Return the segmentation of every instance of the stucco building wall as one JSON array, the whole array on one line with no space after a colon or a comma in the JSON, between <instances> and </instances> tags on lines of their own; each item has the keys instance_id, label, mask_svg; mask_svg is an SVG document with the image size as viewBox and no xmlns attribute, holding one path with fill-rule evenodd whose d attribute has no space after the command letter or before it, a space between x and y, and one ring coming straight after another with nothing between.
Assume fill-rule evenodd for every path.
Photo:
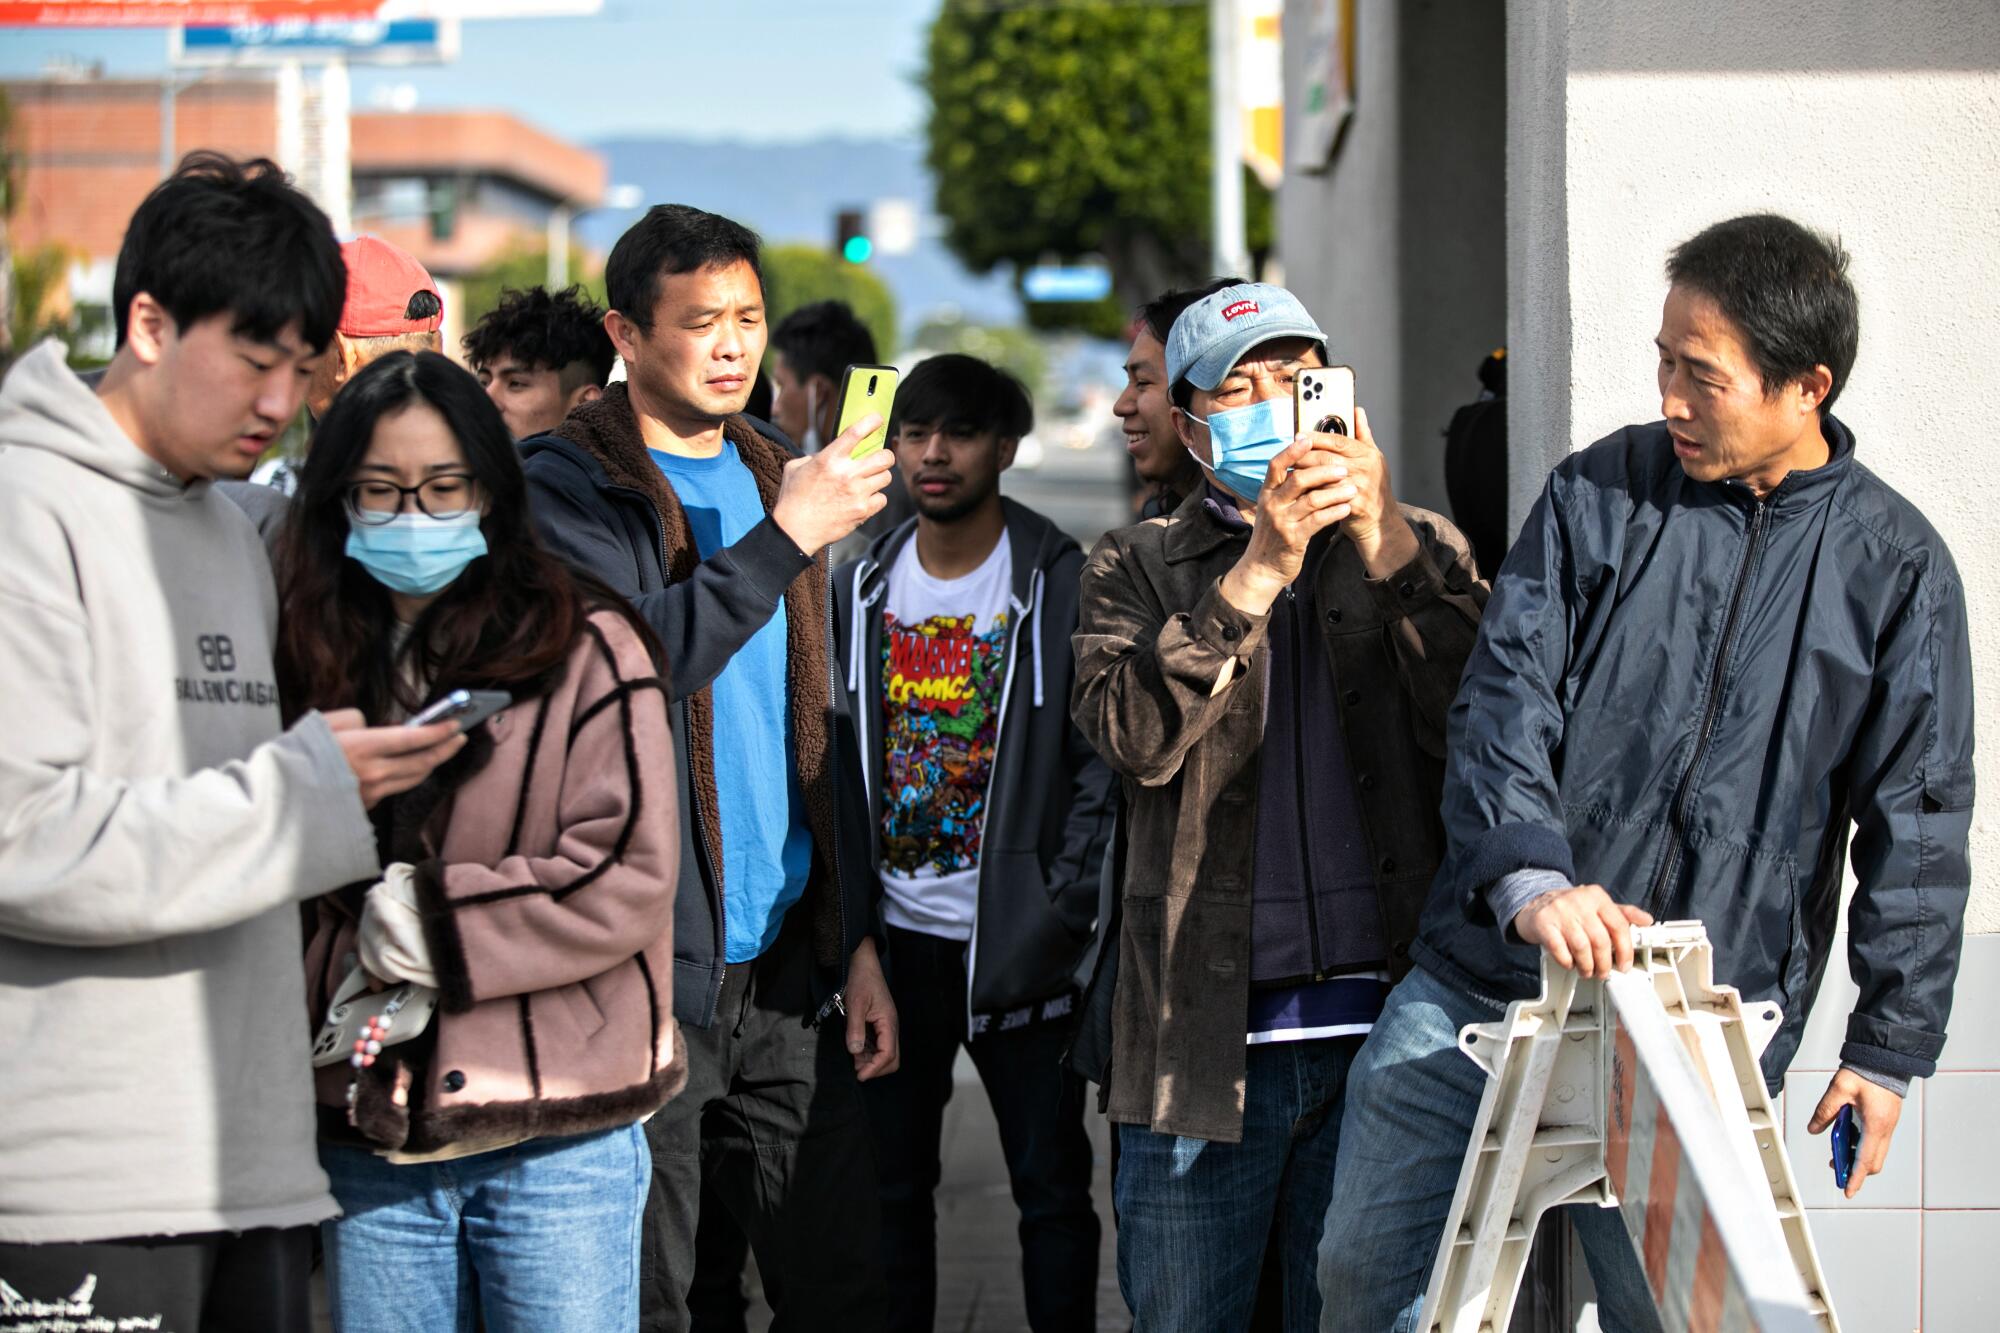
<instances>
[{"instance_id":1,"label":"stucco building wall","mask_svg":"<svg viewBox=\"0 0 2000 1333\"><path fill-rule=\"evenodd\" d=\"M1518 522L1556 459L1627 422L1658 417L1654 351L1667 249L1713 220L1752 210L1779 211L1839 236L1850 250L1863 313L1859 361L1835 411L1857 431L1860 458L1917 504L1951 544L1966 583L1973 629L1983 753L2000 749L2000 448L1992 442L1992 406L2000 393L2000 7L1974 0L1917 0L1892 6L1773 0L1756 7L1715 0L1663 8L1631 0L1593 0L1569 6L1514 3L1510 8L1509 267L1511 511ZM1990 783L1975 829L1975 862L1989 873L2000 850L2000 784ZM2000 932L2000 876L1984 872L1975 885L1969 929Z\"/></svg>"},{"instance_id":2,"label":"stucco building wall","mask_svg":"<svg viewBox=\"0 0 2000 1333\"><path fill-rule=\"evenodd\" d=\"M1278 222L1284 275L1329 335L1329 356L1356 369L1358 396L1389 461L1395 493L1409 503L1445 510L1442 431L1455 408L1478 397L1478 363L1504 339L1506 326L1503 202L1505 65L1504 7L1488 0L1358 0L1356 18L1355 107L1331 170L1321 174L1294 171L1280 193ZM1301 41L1289 40L1285 52L1287 87L1299 87L1309 55ZM1288 35L1305 31L1305 4L1291 0L1284 16ZM1296 160L1298 98L1288 98L1288 158Z\"/></svg>"},{"instance_id":3,"label":"stucco building wall","mask_svg":"<svg viewBox=\"0 0 2000 1333\"><path fill-rule=\"evenodd\" d=\"M1973 826L1974 877L1953 1020L1939 1074L1912 1089L1884 1173L1851 1202L1832 1189L1825 1142L1803 1128L1832 1071L1855 992L1837 953L1782 1099L1788 1142L1844 1328L1868 1332L1992 1327L1990 1255L2000 1249L2000 1142L1990 1130L2000 1097L2000 667L2000 452L1991 424L2000 392L2000 8L1989 0L1766 0L1751 6L1732 0L1510 0L1504 6L1503 205L1427 208L1399 182L1466 178L1452 144L1409 132L1415 87L1449 90L1466 72L1469 49L1437 38L1459 7L1444 0L1398 7L1361 0L1357 110L1346 145L1330 176L1290 175L1279 217L1286 275L1333 332L1349 307L1358 326L1394 331L1375 376L1397 384L1396 472L1420 490L1429 465L1409 451L1438 447L1414 428L1408 405L1420 374L1456 372L1461 351L1436 324L1416 335L1439 298L1417 281L1407 254L1433 232L1459 228L1483 246L1482 217L1503 218L1504 320L1509 348L1510 515L1517 526L1554 462L1625 423L1658 418L1655 349L1667 250L1708 223L1749 210L1776 210L1838 235L1851 251L1863 318L1859 358L1836 411L1857 433L1860 458L1921 508L1951 545L1966 589L1972 627L1982 791ZM1318 257L1298 252L1306 221L1323 218L1347 246ZM1430 97L1416 114L1448 117Z\"/></svg>"}]
</instances>

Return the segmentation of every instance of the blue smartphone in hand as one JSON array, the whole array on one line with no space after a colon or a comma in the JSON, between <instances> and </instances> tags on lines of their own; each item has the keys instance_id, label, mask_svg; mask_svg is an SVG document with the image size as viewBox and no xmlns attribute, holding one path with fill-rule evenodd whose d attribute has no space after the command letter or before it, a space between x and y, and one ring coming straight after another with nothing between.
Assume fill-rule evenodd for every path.
<instances>
[{"instance_id":1,"label":"blue smartphone in hand","mask_svg":"<svg viewBox=\"0 0 2000 1333\"><path fill-rule=\"evenodd\" d=\"M1861 1125L1855 1120L1852 1105L1846 1105L1838 1112L1830 1130L1832 1165L1836 1186L1844 1192L1858 1156L1862 1135Z\"/></svg>"}]
</instances>

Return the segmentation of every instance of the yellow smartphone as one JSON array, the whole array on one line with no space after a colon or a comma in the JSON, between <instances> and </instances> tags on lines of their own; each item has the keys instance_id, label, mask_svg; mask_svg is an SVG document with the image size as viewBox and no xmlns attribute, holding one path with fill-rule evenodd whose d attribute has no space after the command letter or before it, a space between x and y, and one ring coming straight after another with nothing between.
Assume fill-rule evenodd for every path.
<instances>
[{"instance_id":1,"label":"yellow smartphone","mask_svg":"<svg viewBox=\"0 0 2000 1333\"><path fill-rule=\"evenodd\" d=\"M860 441L852 450L852 457L859 459L884 447L895 393L899 380L899 372L893 365L849 365L844 371L839 390L839 406L835 429L835 437L845 432L868 413L873 412L881 417L883 424Z\"/></svg>"}]
</instances>

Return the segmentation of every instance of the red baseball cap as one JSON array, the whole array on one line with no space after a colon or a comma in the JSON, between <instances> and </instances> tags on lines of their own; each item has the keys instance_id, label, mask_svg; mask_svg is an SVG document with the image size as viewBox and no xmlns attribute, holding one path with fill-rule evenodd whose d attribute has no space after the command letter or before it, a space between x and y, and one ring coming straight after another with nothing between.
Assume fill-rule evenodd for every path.
<instances>
[{"instance_id":1,"label":"red baseball cap","mask_svg":"<svg viewBox=\"0 0 2000 1333\"><path fill-rule=\"evenodd\" d=\"M438 330L442 321L442 299L430 274L408 253L374 236L363 235L340 246L347 269L347 289L338 332L351 337L381 337ZM407 317L410 300L419 291L428 292L438 300L438 313L417 320Z\"/></svg>"}]
</instances>

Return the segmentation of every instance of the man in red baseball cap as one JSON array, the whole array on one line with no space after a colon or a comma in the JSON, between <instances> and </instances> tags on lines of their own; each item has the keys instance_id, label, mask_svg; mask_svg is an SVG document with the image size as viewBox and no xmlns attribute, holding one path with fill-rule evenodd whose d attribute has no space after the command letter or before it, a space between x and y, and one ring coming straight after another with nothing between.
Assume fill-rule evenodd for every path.
<instances>
[{"instance_id":1,"label":"man in red baseball cap","mask_svg":"<svg viewBox=\"0 0 2000 1333\"><path fill-rule=\"evenodd\" d=\"M422 265L406 252L377 237L363 235L340 246L348 275L345 303L336 333L309 385L306 400L314 419L324 416L336 393L362 366L395 350L441 351L442 302L436 284Z\"/></svg>"},{"instance_id":2,"label":"man in red baseball cap","mask_svg":"<svg viewBox=\"0 0 2000 1333\"><path fill-rule=\"evenodd\" d=\"M441 351L442 302L435 282L421 264L406 252L377 237L364 234L339 246L348 277L342 312L330 344L321 353L306 390L305 404L314 422L324 417L339 389L365 365L395 350ZM232 481L219 482L220 490L247 512L268 544L273 541L287 511L287 499L297 491L297 471L303 459L286 451L261 462L248 483Z\"/></svg>"}]
</instances>

